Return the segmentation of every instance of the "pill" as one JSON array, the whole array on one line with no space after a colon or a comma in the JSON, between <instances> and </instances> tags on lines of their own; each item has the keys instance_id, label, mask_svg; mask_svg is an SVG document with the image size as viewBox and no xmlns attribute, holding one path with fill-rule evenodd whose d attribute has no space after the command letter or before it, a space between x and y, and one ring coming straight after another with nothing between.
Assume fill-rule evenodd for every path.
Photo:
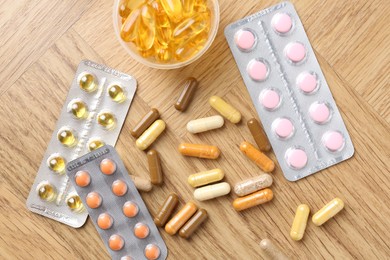
<instances>
[{"instance_id":1,"label":"pill","mask_svg":"<svg viewBox=\"0 0 390 260\"><path fill-rule=\"evenodd\" d=\"M286 159L287 163L292 169L299 170L305 167L308 161L308 158L306 153L303 149L299 148L289 148L286 153Z\"/></svg>"},{"instance_id":2,"label":"pill","mask_svg":"<svg viewBox=\"0 0 390 260\"><path fill-rule=\"evenodd\" d=\"M150 127L152 123L156 121L159 117L159 112L156 108L152 108L151 111L150 111L144 115L141 119L131 131L131 135L136 138L137 138L142 135L142 134L146 129Z\"/></svg>"},{"instance_id":3,"label":"pill","mask_svg":"<svg viewBox=\"0 0 390 260\"><path fill-rule=\"evenodd\" d=\"M115 180L112 185L112 192L117 196L121 196L125 195L128 189L127 185L124 181L120 180Z\"/></svg>"},{"instance_id":4,"label":"pill","mask_svg":"<svg viewBox=\"0 0 390 260\"><path fill-rule=\"evenodd\" d=\"M189 121L187 124L187 128L188 132L195 134L211 130L221 128L224 124L224 120L222 116L216 115L217 116L212 116Z\"/></svg>"},{"instance_id":5,"label":"pill","mask_svg":"<svg viewBox=\"0 0 390 260\"><path fill-rule=\"evenodd\" d=\"M160 0L161 4L163 7L165 11L171 20L175 22L179 21L182 17L183 13L182 6L182 2L179 0Z\"/></svg>"},{"instance_id":6,"label":"pill","mask_svg":"<svg viewBox=\"0 0 390 260\"><path fill-rule=\"evenodd\" d=\"M112 175L116 170L116 163L110 159L106 158L107 159L103 159L100 164L100 169L102 173L108 175Z\"/></svg>"},{"instance_id":7,"label":"pill","mask_svg":"<svg viewBox=\"0 0 390 260\"><path fill-rule=\"evenodd\" d=\"M87 194L86 199L86 203L90 208L94 209L99 208L102 202L102 198L99 193L95 192L91 192Z\"/></svg>"},{"instance_id":8,"label":"pill","mask_svg":"<svg viewBox=\"0 0 390 260\"><path fill-rule=\"evenodd\" d=\"M247 125L256 143L260 150L265 152L270 150L271 148L271 146L266 135L263 130L258 120L254 118L250 118L252 119L248 120Z\"/></svg>"},{"instance_id":9,"label":"pill","mask_svg":"<svg viewBox=\"0 0 390 260\"><path fill-rule=\"evenodd\" d=\"M211 183L216 182L224 178L224 174L223 170L217 168L211 170L199 172L200 173L193 174L188 177L188 183L193 187L197 187L205 185Z\"/></svg>"},{"instance_id":10,"label":"pill","mask_svg":"<svg viewBox=\"0 0 390 260\"><path fill-rule=\"evenodd\" d=\"M279 247L270 240L268 239L263 239L260 243L260 247L263 251L270 259L275 260L288 260L289 258L283 253Z\"/></svg>"},{"instance_id":11,"label":"pill","mask_svg":"<svg viewBox=\"0 0 390 260\"><path fill-rule=\"evenodd\" d=\"M132 256L124 256L119 259L121 260L132 260L134 259L130 257Z\"/></svg>"},{"instance_id":12,"label":"pill","mask_svg":"<svg viewBox=\"0 0 390 260\"><path fill-rule=\"evenodd\" d=\"M216 110L224 117L230 121L231 122L236 124L236 123L240 122L241 118L241 113L236 109L229 104L227 103L221 98L217 96L211 96L209 100L210 105Z\"/></svg>"},{"instance_id":13,"label":"pill","mask_svg":"<svg viewBox=\"0 0 390 260\"><path fill-rule=\"evenodd\" d=\"M76 100L72 100L68 105L67 111L73 115L75 119L81 119L86 118L88 114L88 110L87 106L83 101L79 99L74 99Z\"/></svg>"},{"instance_id":14,"label":"pill","mask_svg":"<svg viewBox=\"0 0 390 260\"><path fill-rule=\"evenodd\" d=\"M94 75L89 73L84 73L80 75L79 80L79 85L81 89L87 92L91 92L97 89L97 83L95 79L96 79Z\"/></svg>"},{"instance_id":15,"label":"pill","mask_svg":"<svg viewBox=\"0 0 390 260\"><path fill-rule=\"evenodd\" d=\"M266 61L261 59L254 59L250 61L247 66L247 71L249 75L253 80L258 81L263 81L267 78L269 73L269 69Z\"/></svg>"},{"instance_id":16,"label":"pill","mask_svg":"<svg viewBox=\"0 0 390 260\"><path fill-rule=\"evenodd\" d=\"M178 149L180 153L186 156L190 156L195 157L210 159L216 159L220 156L220 151L217 146L199 144L183 143L181 144L180 144Z\"/></svg>"},{"instance_id":17,"label":"pill","mask_svg":"<svg viewBox=\"0 0 390 260\"><path fill-rule=\"evenodd\" d=\"M260 94L259 98L260 104L262 104L264 108L270 111L272 111L278 108L281 102L279 101L281 101L279 92L273 89L264 89Z\"/></svg>"},{"instance_id":18,"label":"pill","mask_svg":"<svg viewBox=\"0 0 390 260\"><path fill-rule=\"evenodd\" d=\"M136 145L140 150L144 150L148 148L160 135L165 129L166 125L164 121L160 119L158 119L136 140Z\"/></svg>"},{"instance_id":19,"label":"pill","mask_svg":"<svg viewBox=\"0 0 390 260\"><path fill-rule=\"evenodd\" d=\"M179 232L179 236L188 239L198 228L208 217L207 211L204 209L199 209L188 221L180 230Z\"/></svg>"},{"instance_id":20,"label":"pill","mask_svg":"<svg viewBox=\"0 0 390 260\"><path fill-rule=\"evenodd\" d=\"M290 236L293 240L298 241L302 239L305 232L310 211L310 210L309 206L305 204L302 204L297 207L296 212L290 233Z\"/></svg>"},{"instance_id":21,"label":"pill","mask_svg":"<svg viewBox=\"0 0 390 260\"><path fill-rule=\"evenodd\" d=\"M111 99L116 102L120 103L126 100L126 95L124 89L120 86L115 84L108 87L108 93Z\"/></svg>"},{"instance_id":22,"label":"pill","mask_svg":"<svg viewBox=\"0 0 390 260\"><path fill-rule=\"evenodd\" d=\"M156 150L152 149L147 152L147 156L149 168L150 176L151 183L155 185L161 185L163 182L163 173L161 167L161 165L158 152Z\"/></svg>"},{"instance_id":23,"label":"pill","mask_svg":"<svg viewBox=\"0 0 390 260\"><path fill-rule=\"evenodd\" d=\"M75 192L71 192L66 198L65 200L67 205L71 211L72 210L74 212L80 212L84 210L84 207L80 198Z\"/></svg>"},{"instance_id":24,"label":"pill","mask_svg":"<svg viewBox=\"0 0 390 260\"><path fill-rule=\"evenodd\" d=\"M50 202L55 200L57 196L57 192L55 187L50 183L47 181L42 181L37 187L37 191L39 198L45 201Z\"/></svg>"},{"instance_id":25,"label":"pill","mask_svg":"<svg viewBox=\"0 0 390 260\"><path fill-rule=\"evenodd\" d=\"M165 231L170 235L175 235L180 228L186 223L197 210L198 208L195 203L191 202L187 202L181 210L175 215L173 217L166 225L165 227Z\"/></svg>"},{"instance_id":26,"label":"pill","mask_svg":"<svg viewBox=\"0 0 390 260\"><path fill-rule=\"evenodd\" d=\"M132 175L130 176L134 184L138 190L147 192L151 190L152 188L152 184L150 180L148 179L143 178L136 176Z\"/></svg>"},{"instance_id":27,"label":"pill","mask_svg":"<svg viewBox=\"0 0 390 260\"><path fill-rule=\"evenodd\" d=\"M134 235L138 238L142 239L146 238L149 234L149 227L145 224L141 223L137 223L134 227Z\"/></svg>"},{"instance_id":28,"label":"pill","mask_svg":"<svg viewBox=\"0 0 390 260\"><path fill-rule=\"evenodd\" d=\"M136 39L138 35L138 23L141 12L141 11L140 7L136 9L132 10L129 14L124 20L121 27L120 35L124 42L134 42Z\"/></svg>"},{"instance_id":29,"label":"pill","mask_svg":"<svg viewBox=\"0 0 390 260\"><path fill-rule=\"evenodd\" d=\"M240 50L244 51L248 51L252 49L256 42L256 40L255 36L251 31L247 30L239 30L235 35L234 39L236 44Z\"/></svg>"},{"instance_id":30,"label":"pill","mask_svg":"<svg viewBox=\"0 0 390 260\"><path fill-rule=\"evenodd\" d=\"M199 201L202 201L211 199L215 198L229 194L231 189L230 185L226 182L222 182L216 184L210 185L195 189L194 194L195 199Z\"/></svg>"},{"instance_id":31,"label":"pill","mask_svg":"<svg viewBox=\"0 0 390 260\"><path fill-rule=\"evenodd\" d=\"M243 141L240 146L240 150L250 159L265 172L271 172L273 171L275 167L275 163L263 153L258 150L252 145L249 142Z\"/></svg>"},{"instance_id":32,"label":"pill","mask_svg":"<svg viewBox=\"0 0 390 260\"><path fill-rule=\"evenodd\" d=\"M124 245L124 241L122 237L120 235L114 234L115 235L111 235L109 239L109 246L111 250L118 251L122 249Z\"/></svg>"},{"instance_id":33,"label":"pill","mask_svg":"<svg viewBox=\"0 0 390 260\"><path fill-rule=\"evenodd\" d=\"M105 145L105 144L102 140L94 138L88 141L87 146L89 151L93 151Z\"/></svg>"},{"instance_id":34,"label":"pill","mask_svg":"<svg viewBox=\"0 0 390 260\"><path fill-rule=\"evenodd\" d=\"M328 203L326 205L313 215L312 220L312 221L316 226L320 226L336 215L338 213L344 208L344 203L341 199L337 198L334 199Z\"/></svg>"},{"instance_id":35,"label":"pill","mask_svg":"<svg viewBox=\"0 0 390 260\"><path fill-rule=\"evenodd\" d=\"M271 23L275 31L281 34L283 34L287 33L291 30L292 26L292 21L291 16L285 13L278 13L274 15L271 21Z\"/></svg>"},{"instance_id":36,"label":"pill","mask_svg":"<svg viewBox=\"0 0 390 260\"><path fill-rule=\"evenodd\" d=\"M233 191L234 189L235 194L239 196L245 196L251 193L258 191L271 186L273 182L273 179L271 175L267 174L261 174L261 175L239 182L235 185Z\"/></svg>"},{"instance_id":37,"label":"pill","mask_svg":"<svg viewBox=\"0 0 390 260\"><path fill-rule=\"evenodd\" d=\"M238 198L233 201L233 206L236 211L240 211L262 204L268 202L273 199L273 191L267 188L262 190L261 190L246 196Z\"/></svg>"},{"instance_id":38,"label":"pill","mask_svg":"<svg viewBox=\"0 0 390 260\"><path fill-rule=\"evenodd\" d=\"M178 111L185 111L193 98L194 95L197 87L198 86L198 82L195 78L191 77L187 79L186 79L183 85L183 89L177 101L174 106Z\"/></svg>"},{"instance_id":39,"label":"pill","mask_svg":"<svg viewBox=\"0 0 390 260\"><path fill-rule=\"evenodd\" d=\"M123 213L126 217L132 218L136 216L138 214L139 210L138 205L133 202L129 201L128 201L123 205L122 209Z\"/></svg>"},{"instance_id":40,"label":"pill","mask_svg":"<svg viewBox=\"0 0 390 260\"><path fill-rule=\"evenodd\" d=\"M148 244L145 248L144 252L145 256L148 260L153 260L157 259L160 255L160 250L158 246L153 244Z\"/></svg>"},{"instance_id":41,"label":"pill","mask_svg":"<svg viewBox=\"0 0 390 260\"><path fill-rule=\"evenodd\" d=\"M332 152L336 152L342 150L345 144L345 141L343 136L340 132L336 131L328 131L323 135L322 140L322 142L328 151Z\"/></svg>"},{"instance_id":42,"label":"pill","mask_svg":"<svg viewBox=\"0 0 390 260\"><path fill-rule=\"evenodd\" d=\"M300 90L307 94L313 93L318 87L318 81L317 77L315 73L312 73L305 71L301 73L297 76L296 83Z\"/></svg>"},{"instance_id":43,"label":"pill","mask_svg":"<svg viewBox=\"0 0 390 260\"><path fill-rule=\"evenodd\" d=\"M64 173L66 162L64 158L58 154L54 154L48 157L47 164L50 170L56 173L60 173L60 174Z\"/></svg>"},{"instance_id":44,"label":"pill","mask_svg":"<svg viewBox=\"0 0 390 260\"><path fill-rule=\"evenodd\" d=\"M171 193L166 199L162 205L154 219L154 223L158 226L160 227L164 226L173 212L179 202L178 197L175 193Z\"/></svg>"},{"instance_id":45,"label":"pill","mask_svg":"<svg viewBox=\"0 0 390 260\"><path fill-rule=\"evenodd\" d=\"M102 229L106 230L110 228L112 228L111 227L113 223L113 219L110 214L106 213L103 213L99 215L97 221L97 225Z\"/></svg>"},{"instance_id":46,"label":"pill","mask_svg":"<svg viewBox=\"0 0 390 260\"><path fill-rule=\"evenodd\" d=\"M298 42L291 42L285 47L284 52L286 56L291 62L296 63L303 61L306 56L306 51L305 47L302 43Z\"/></svg>"},{"instance_id":47,"label":"pill","mask_svg":"<svg viewBox=\"0 0 390 260\"><path fill-rule=\"evenodd\" d=\"M277 136L278 137L282 139L286 139L290 138L293 134L295 130L294 126L290 119L286 118L276 118L272 124L272 128L275 133Z\"/></svg>"},{"instance_id":48,"label":"pill","mask_svg":"<svg viewBox=\"0 0 390 260\"><path fill-rule=\"evenodd\" d=\"M319 124L323 124L329 121L331 113L330 114L330 110L329 105L323 102L316 102L312 104L311 104L309 108L309 113L310 117L314 122Z\"/></svg>"},{"instance_id":49,"label":"pill","mask_svg":"<svg viewBox=\"0 0 390 260\"><path fill-rule=\"evenodd\" d=\"M89 185L91 180L90 174L88 172L84 171L78 171L75 175L75 181L77 185L81 187L85 187Z\"/></svg>"},{"instance_id":50,"label":"pill","mask_svg":"<svg viewBox=\"0 0 390 260\"><path fill-rule=\"evenodd\" d=\"M112 113L108 111L103 111L99 113L96 118L97 118L97 123L103 127L107 130L111 130L115 128L116 124L116 119L113 113Z\"/></svg>"},{"instance_id":51,"label":"pill","mask_svg":"<svg viewBox=\"0 0 390 260\"><path fill-rule=\"evenodd\" d=\"M71 147L75 145L77 140L75 134L74 135L74 130L68 127L63 127L58 131L57 136L57 138L59 142L63 145L67 147Z\"/></svg>"}]
</instances>

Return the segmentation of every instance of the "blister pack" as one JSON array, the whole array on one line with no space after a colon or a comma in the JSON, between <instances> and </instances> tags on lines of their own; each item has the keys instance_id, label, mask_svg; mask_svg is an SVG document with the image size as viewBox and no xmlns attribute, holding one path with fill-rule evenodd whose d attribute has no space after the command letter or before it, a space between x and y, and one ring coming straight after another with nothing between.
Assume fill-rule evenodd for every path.
<instances>
[{"instance_id":1,"label":"blister pack","mask_svg":"<svg viewBox=\"0 0 390 260\"><path fill-rule=\"evenodd\" d=\"M141 197L118 154L112 146L106 145L79 158L68 163L66 167L67 174L88 211L89 214L110 254L113 259L165 259L167 256L167 248L152 218Z\"/></svg>"},{"instance_id":2,"label":"blister pack","mask_svg":"<svg viewBox=\"0 0 390 260\"><path fill-rule=\"evenodd\" d=\"M298 15L292 4L288 2L283 2L229 25L225 29L225 36L255 107L284 174L289 181L295 181L338 163L351 157L355 151L349 135L309 41Z\"/></svg>"},{"instance_id":3,"label":"blister pack","mask_svg":"<svg viewBox=\"0 0 390 260\"><path fill-rule=\"evenodd\" d=\"M66 163L106 144L115 145L135 93L137 84L135 79L131 76L117 71L111 68L86 60L80 63L66 99L53 134L40 166L38 173L27 199L27 207L32 211L76 228L84 224L88 215L79 197L71 185L65 173Z\"/></svg>"}]
</instances>

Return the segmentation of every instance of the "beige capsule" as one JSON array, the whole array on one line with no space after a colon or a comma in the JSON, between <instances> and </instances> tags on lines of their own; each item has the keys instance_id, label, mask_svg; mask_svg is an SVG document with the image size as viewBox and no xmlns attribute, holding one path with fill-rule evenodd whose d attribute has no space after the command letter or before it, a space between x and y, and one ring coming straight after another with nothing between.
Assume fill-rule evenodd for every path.
<instances>
[{"instance_id":1,"label":"beige capsule","mask_svg":"<svg viewBox=\"0 0 390 260\"><path fill-rule=\"evenodd\" d=\"M152 188L152 184L150 180L143 178L132 175L130 175L131 178L134 184L138 190L147 192L151 190Z\"/></svg>"},{"instance_id":2,"label":"beige capsule","mask_svg":"<svg viewBox=\"0 0 390 260\"><path fill-rule=\"evenodd\" d=\"M280 248L269 239L263 239L260 243L260 247L263 251L270 259L277 260L288 260L289 258L282 252Z\"/></svg>"},{"instance_id":3,"label":"beige capsule","mask_svg":"<svg viewBox=\"0 0 390 260\"><path fill-rule=\"evenodd\" d=\"M224 173L222 169L217 168L208 171L204 171L194 174L190 175L188 178L188 183L193 187L197 187L201 186L218 181L224 178Z\"/></svg>"},{"instance_id":4,"label":"beige capsule","mask_svg":"<svg viewBox=\"0 0 390 260\"><path fill-rule=\"evenodd\" d=\"M136 146L141 150L144 150L148 148L159 136L165 129L166 125L164 121L160 119L158 119L138 138L136 142Z\"/></svg>"},{"instance_id":5,"label":"beige capsule","mask_svg":"<svg viewBox=\"0 0 390 260\"><path fill-rule=\"evenodd\" d=\"M222 182L216 184L210 185L203 187L195 189L194 194L195 199L199 201L203 201L215 198L229 194L231 189L230 185L226 182Z\"/></svg>"},{"instance_id":6,"label":"beige capsule","mask_svg":"<svg viewBox=\"0 0 390 260\"><path fill-rule=\"evenodd\" d=\"M234 193L239 196L244 196L257 191L271 186L273 182L273 179L271 175L267 174L261 174L261 175L242 181L238 183L234 186Z\"/></svg>"},{"instance_id":7,"label":"beige capsule","mask_svg":"<svg viewBox=\"0 0 390 260\"><path fill-rule=\"evenodd\" d=\"M220 128L224 125L224 120L222 116L216 115L217 116L212 116L189 121L187 125L187 131L194 134Z\"/></svg>"}]
</instances>

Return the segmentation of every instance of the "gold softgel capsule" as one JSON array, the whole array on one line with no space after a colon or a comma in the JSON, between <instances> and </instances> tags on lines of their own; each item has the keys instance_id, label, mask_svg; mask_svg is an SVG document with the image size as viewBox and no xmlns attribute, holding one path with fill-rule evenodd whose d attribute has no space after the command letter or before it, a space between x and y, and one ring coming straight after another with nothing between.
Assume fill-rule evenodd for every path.
<instances>
[{"instance_id":1,"label":"gold softgel capsule","mask_svg":"<svg viewBox=\"0 0 390 260\"><path fill-rule=\"evenodd\" d=\"M83 73L79 78L79 85L81 89L87 92L92 92L96 90L97 89L97 85L96 78L93 74L89 73Z\"/></svg>"},{"instance_id":2,"label":"gold softgel capsule","mask_svg":"<svg viewBox=\"0 0 390 260\"><path fill-rule=\"evenodd\" d=\"M66 163L64 158L58 154L54 154L50 156L47 161L47 166L48 164L49 169L56 173L63 173L65 168L65 165Z\"/></svg>"},{"instance_id":3,"label":"gold softgel capsule","mask_svg":"<svg viewBox=\"0 0 390 260\"><path fill-rule=\"evenodd\" d=\"M49 202L54 201L57 195L57 193L55 188L53 185L46 181L42 181L37 187L37 193L41 200L43 200Z\"/></svg>"},{"instance_id":4,"label":"gold softgel capsule","mask_svg":"<svg viewBox=\"0 0 390 260\"><path fill-rule=\"evenodd\" d=\"M114 115L110 112L102 112L97 115L97 120L98 124L99 124L105 128L105 129L110 130L114 128L116 124L116 119Z\"/></svg>"}]
</instances>

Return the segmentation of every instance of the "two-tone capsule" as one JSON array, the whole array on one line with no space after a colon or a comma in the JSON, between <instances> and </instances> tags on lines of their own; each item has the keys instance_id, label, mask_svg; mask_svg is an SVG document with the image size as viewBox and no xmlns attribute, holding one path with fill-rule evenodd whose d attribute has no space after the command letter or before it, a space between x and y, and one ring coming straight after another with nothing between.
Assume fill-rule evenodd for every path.
<instances>
[{"instance_id":1,"label":"two-tone capsule","mask_svg":"<svg viewBox=\"0 0 390 260\"><path fill-rule=\"evenodd\" d=\"M230 185L226 182L223 182L211 185L210 185L195 189L194 194L195 199L199 201L203 201L215 198L229 194L231 189Z\"/></svg>"},{"instance_id":2,"label":"two-tone capsule","mask_svg":"<svg viewBox=\"0 0 390 260\"><path fill-rule=\"evenodd\" d=\"M341 199L337 198L334 199L328 203L316 213L312 216L312 221L316 226L320 226L336 215L338 213L344 208L344 203Z\"/></svg>"},{"instance_id":3,"label":"two-tone capsule","mask_svg":"<svg viewBox=\"0 0 390 260\"><path fill-rule=\"evenodd\" d=\"M310 209L308 205L304 204L300 204L297 208L293 223L291 228L290 235L290 236L293 240L298 241L302 239L304 235L306 229L308 218L310 213Z\"/></svg>"},{"instance_id":4,"label":"two-tone capsule","mask_svg":"<svg viewBox=\"0 0 390 260\"><path fill-rule=\"evenodd\" d=\"M267 188L266 189L258 191L249 195L235 199L233 202L233 206L236 211L240 211L262 204L271 201L273 198L273 191Z\"/></svg>"},{"instance_id":5,"label":"two-tone capsule","mask_svg":"<svg viewBox=\"0 0 390 260\"><path fill-rule=\"evenodd\" d=\"M153 149L152 149L147 152L147 156L149 168L151 183L155 185L161 185L163 182L163 174L160 161L159 155L157 151Z\"/></svg>"},{"instance_id":6,"label":"two-tone capsule","mask_svg":"<svg viewBox=\"0 0 390 260\"><path fill-rule=\"evenodd\" d=\"M261 190L271 186L273 182L273 179L271 175L267 174L261 174L261 175L242 181L237 183L234 187L234 193L239 196L244 196L250 194L259 190Z\"/></svg>"},{"instance_id":7,"label":"two-tone capsule","mask_svg":"<svg viewBox=\"0 0 390 260\"><path fill-rule=\"evenodd\" d=\"M241 113L236 109L221 98L217 96L211 96L209 100L210 105L216 110L224 117L230 121L231 122L235 124L241 121Z\"/></svg>"},{"instance_id":8,"label":"two-tone capsule","mask_svg":"<svg viewBox=\"0 0 390 260\"><path fill-rule=\"evenodd\" d=\"M165 231L170 235L175 235L180 228L194 215L198 208L196 204L192 202L187 202L181 210L175 215L173 217L166 225L165 227Z\"/></svg>"},{"instance_id":9,"label":"two-tone capsule","mask_svg":"<svg viewBox=\"0 0 390 260\"><path fill-rule=\"evenodd\" d=\"M208 171L204 171L194 174L190 175L188 178L188 183L193 187L197 187L216 182L224 178L224 174L223 170L217 168Z\"/></svg>"},{"instance_id":10,"label":"two-tone capsule","mask_svg":"<svg viewBox=\"0 0 390 260\"><path fill-rule=\"evenodd\" d=\"M179 201L178 197L175 193L171 193L166 199L161 207L158 212L154 219L154 223L158 226L161 227L165 225L176 207Z\"/></svg>"},{"instance_id":11,"label":"two-tone capsule","mask_svg":"<svg viewBox=\"0 0 390 260\"><path fill-rule=\"evenodd\" d=\"M149 112L145 114L131 131L131 135L136 138L140 137L145 130L149 128L152 124L154 122L160 117L159 112L156 108L152 108Z\"/></svg>"},{"instance_id":12,"label":"two-tone capsule","mask_svg":"<svg viewBox=\"0 0 390 260\"><path fill-rule=\"evenodd\" d=\"M187 128L188 132L195 134L220 128L224 125L224 120L222 116L216 115L217 116L212 116L189 121L187 124Z\"/></svg>"},{"instance_id":13,"label":"two-tone capsule","mask_svg":"<svg viewBox=\"0 0 390 260\"><path fill-rule=\"evenodd\" d=\"M220 151L217 146L199 144L183 143L181 144L180 144L178 149L180 153L186 156L190 156L195 157L210 159L216 159L220 156Z\"/></svg>"},{"instance_id":14,"label":"two-tone capsule","mask_svg":"<svg viewBox=\"0 0 390 260\"><path fill-rule=\"evenodd\" d=\"M270 150L271 148L271 146L265 133L259 122L259 121L254 118L250 118L252 119L248 120L247 125L254 139L260 150L266 152Z\"/></svg>"},{"instance_id":15,"label":"two-tone capsule","mask_svg":"<svg viewBox=\"0 0 390 260\"><path fill-rule=\"evenodd\" d=\"M195 78L191 77L185 80L183 90L180 95L177 101L174 106L178 111L184 112L187 108L193 98L194 95L197 87L198 86L198 82Z\"/></svg>"},{"instance_id":16,"label":"two-tone capsule","mask_svg":"<svg viewBox=\"0 0 390 260\"><path fill-rule=\"evenodd\" d=\"M240 150L249 158L259 166L262 171L267 172L271 172L273 171L275 167L275 163L268 157L265 154L258 150L252 145L249 142L243 141L240 146Z\"/></svg>"},{"instance_id":17,"label":"two-tone capsule","mask_svg":"<svg viewBox=\"0 0 390 260\"><path fill-rule=\"evenodd\" d=\"M265 254L271 259L276 260L287 260L289 259L276 244L274 244L271 240L267 239L263 239L260 243L260 247Z\"/></svg>"},{"instance_id":18,"label":"two-tone capsule","mask_svg":"<svg viewBox=\"0 0 390 260\"><path fill-rule=\"evenodd\" d=\"M138 138L136 142L136 146L141 150L144 150L148 148L160 135L165 129L166 125L164 121L160 119L158 119Z\"/></svg>"},{"instance_id":19,"label":"two-tone capsule","mask_svg":"<svg viewBox=\"0 0 390 260\"><path fill-rule=\"evenodd\" d=\"M179 236L184 237L182 238L188 239L198 228L208 217L207 211L204 209L199 209L184 226L180 229L179 234Z\"/></svg>"}]
</instances>

